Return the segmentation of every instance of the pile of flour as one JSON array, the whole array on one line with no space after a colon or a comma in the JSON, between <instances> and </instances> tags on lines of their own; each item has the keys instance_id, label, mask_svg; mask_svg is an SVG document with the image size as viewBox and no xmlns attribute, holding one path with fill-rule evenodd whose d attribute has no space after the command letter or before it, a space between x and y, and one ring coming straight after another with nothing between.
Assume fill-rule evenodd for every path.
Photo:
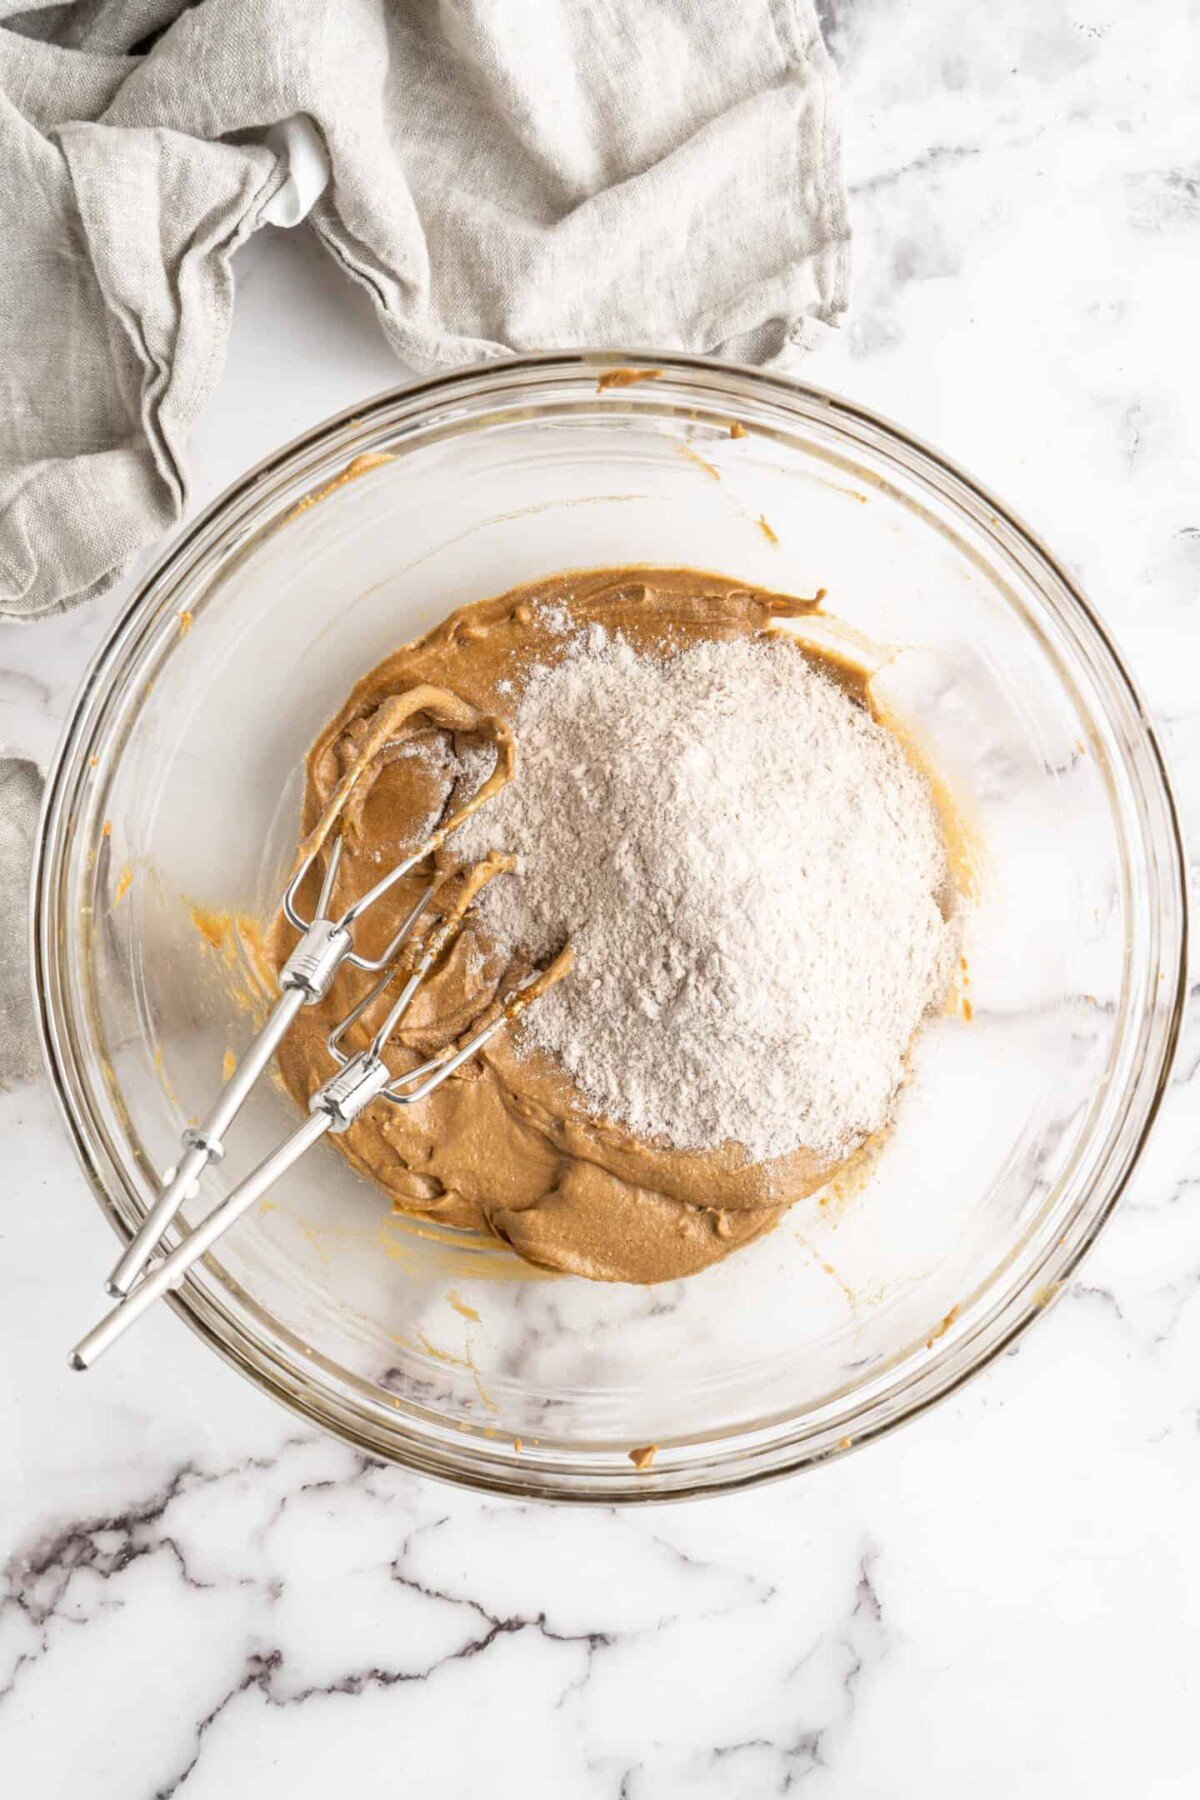
<instances>
[{"instance_id":1,"label":"pile of flour","mask_svg":"<svg viewBox=\"0 0 1200 1800\"><path fill-rule=\"evenodd\" d=\"M573 973L530 1010L523 1034L570 1072L588 1109L677 1149L700 1151L734 1140L757 1162L802 1146L839 1157L887 1121L913 1031L946 992L956 947L943 842L929 788L891 736L783 640L704 642L669 656L639 655L623 640L594 625L571 639L561 662L533 670L514 721L519 757L515 780L456 836L455 850L472 857L496 847L519 855L519 874L492 884L481 901L482 921L501 949L545 957L569 939L575 955Z\"/></svg>"}]
</instances>

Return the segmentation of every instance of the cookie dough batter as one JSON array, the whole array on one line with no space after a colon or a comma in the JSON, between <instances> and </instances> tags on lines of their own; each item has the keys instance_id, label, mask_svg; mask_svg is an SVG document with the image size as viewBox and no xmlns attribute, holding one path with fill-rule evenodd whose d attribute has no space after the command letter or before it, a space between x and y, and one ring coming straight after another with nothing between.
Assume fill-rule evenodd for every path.
<instances>
[{"instance_id":1,"label":"cookie dough batter","mask_svg":"<svg viewBox=\"0 0 1200 1800\"><path fill-rule=\"evenodd\" d=\"M770 1230L789 1206L824 1183L833 1170L805 1148L764 1164L748 1165L737 1146L696 1153L663 1149L582 1112L567 1077L539 1053L516 1055L511 1030L505 1027L476 1059L415 1108L377 1104L335 1141L354 1166L388 1192L398 1210L500 1238L531 1263L595 1279L651 1283L692 1274ZM513 715L530 668L562 657L567 632L598 621L640 650L763 633L778 619L814 611L818 602L776 595L695 571L625 568L564 575L464 607L421 639L395 652L364 678L310 751L303 818L308 843L327 830L336 807L345 839L336 905L362 894L407 849L416 848L463 798L461 754L479 740L447 729L445 707L413 711L395 733L387 723L399 697L422 685L447 692L483 714ZM505 967L471 921L444 963L427 982L389 1057L396 1069L414 1065L465 1033L523 971ZM330 1071L325 1036L365 990L366 977L344 967L325 1002L303 1011L278 1057L286 1085L301 1104ZM377 955L424 887L424 875L408 880L361 925L360 947ZM387 1001L386 995L345 1039L348 1050L363 1048ZM863 677L822 657L821 667L862 699ZM271 947L276 966L289 954L295 934L279 923ZM448 871L455 867L453 837L436 857Z\"/></svg>"}]
</instances>

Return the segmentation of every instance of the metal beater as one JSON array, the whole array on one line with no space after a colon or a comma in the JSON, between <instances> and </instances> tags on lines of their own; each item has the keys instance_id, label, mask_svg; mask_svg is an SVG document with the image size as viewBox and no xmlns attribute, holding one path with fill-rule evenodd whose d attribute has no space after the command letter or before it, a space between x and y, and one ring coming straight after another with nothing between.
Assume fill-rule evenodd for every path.
<instances>
[{"instance_id":1,"label":"metal beater","mask_svg":"<svg viewBox=\"0 0 1200 1800\"><path fill-rule=\"evenodd\" d=\"M424 981L459 935L486 881L511 870L511 859L494 855L451 876L436 870L381 955L370 959L353 949L355 924L511 778L516 749L504 720L487 716L442 690L422 686L384 704L354 768L337 788L283 895L280 908L302 937L279 974L280 995L268 1019L201 1125L184 1132L181 1159L106 1283L120 1303L74 1348L70 1366L85 1370L205 1253L323 1134L344 1132L376 1098L404 1107L424 1099L570 968L568 949L495 1006L467 1042L394 1077L382 1056ZM475 792L455 809L429 837L334 919L329 914L345 839L340 824L371 758L394 740L398 726L420 711L453 731L473 731L492 743L496 766ZM148 1274L142 1273L183 1202L196 1194L202 1171L224 1155L224 1137L299 1011L324 999L343 962L380 977L329 1034L328 1049L339 1070L309 1097L309 1118L260 1164ZM342 1046L346 1033L401 974L407 978L367 1050L349 1056ZM329 849L314 917L306 921L297 910L302 885L326 843ZM437 895L453 881L459 889L436 924L420 937L417 928Z\"/></svg>"}]
</instances>

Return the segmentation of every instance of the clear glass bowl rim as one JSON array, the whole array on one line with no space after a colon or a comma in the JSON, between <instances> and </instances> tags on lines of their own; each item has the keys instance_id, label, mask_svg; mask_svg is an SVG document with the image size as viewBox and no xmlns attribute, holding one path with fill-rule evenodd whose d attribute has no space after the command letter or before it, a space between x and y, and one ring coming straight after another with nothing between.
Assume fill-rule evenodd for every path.
<instances>
[{"instance_id":1,"label":"clear glass bowl rim","mask_svg":"<svg viewBox=\"0 0 1200 1800\"><path fill-rule=\"evenodd\" d=\"M863 1407L812 1423L802 1411L771 1435L750 1429L688 1446L693 1454L675 1466L596 1465L553 1446L516 1457L510 1445L412 1426L401 1414L380 1423L349 1390L333 1395L276 1347L252 1338L212 1293L190 1280L168 1299L175 1312L234 1368L296 1413L365 1453L464 1486L521 1497L593 1503L664 1500L735 1490L829 1461L917 1416L991 1363L1046 1309L1096 1240L1138 1161L1170 1079L1186 998L1188 912L1185 851L1167 769L1146 707L1110 637L1076 584L1030 527L951 460L868 408L796 379L698 356L613 350L526 355L398 385L309 429L248 470L179 533L146 574L96 654L80 686L48 776L34 853L30 947L35 1016L51 1086L78 1161L117 1237L128 1239L137 1213L90 1120L87 1087L65 992L60 897L74 835L72 810L86 760L80 750L112 694L132 682L178 587L205 558L252 537L284 485L301 474L315 485L335 473L402 414L406 424L454 402L463 421L529 386L555 382L569 395L615 367L654 371L691 387L708 405L758 401L839 431L851 444L890 458L996 541L1031 580L1048 611L1069 627L1077 649L1131 741L1146 752L1138 769L1126 768L1141 805L1142 847L1162 869L1155 896L1163 962L1172 984L1153 1011L1151 1039L1136 1080L1126 1093L1119 1141L1112 1143L1103 1178L1081 1193L1036 1274L1002 1296L968 1339L935 1348L927 1362Z\"/></svg>"}]
</instances>

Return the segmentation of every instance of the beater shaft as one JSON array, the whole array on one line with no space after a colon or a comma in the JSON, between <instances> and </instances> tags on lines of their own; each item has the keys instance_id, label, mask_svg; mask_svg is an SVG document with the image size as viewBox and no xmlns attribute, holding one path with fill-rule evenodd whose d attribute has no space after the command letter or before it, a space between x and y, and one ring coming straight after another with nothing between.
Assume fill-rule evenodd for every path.
<instances>
[{"instance_id":1,"label":"beater shaft","mask_svg":"<svg viewBox=\"0 0 1200 1800\"><path fill-rule=\"evenodd\" d=\"M309 1118L253 1170L212 1212L81 1340L69 1357L71 1367L85 1371L161 1296L180 1283L190 1268L327 1132L344 1132L372 1101L386 1091L393 1078L387 1065L370 1048L349 1060L311 1096ZM434 1071L422 1089L426 1093L451 1074L504 1020L495 1020L456 1055L429 1065Z\"/></svg>"},{"instance_id":2,"label":"beater shaft","mask_svg":"<svg viewBox=\"0 0 1200 1800\"><path fill-rule=\"evenodd\" d=\"M195 1195L201 1171L224 1155L224 1137L299 1011L324 998L342 961L349 955L352 940L348 927L325 917L341 853L336 845L323 881L317 916L309 925L279 974L281 994L264 1026L199 1127L188 1129L183 1138L183 1151L176 1168L108 1278L107 1289L116 1298L128 1294L183 1202Z\"/></svg>"},{"instance_id":3,"label":"beater shaft","mask_svg":"<svg viewBox=\"0 0 1200 1800\"><path fill-rule=\"evenodd\" d=\"M201 1171L223 1155L223 1137L305 1001L302 990L293 988L284 993L276 1004L269 1019L199 1128L186 1134L185 1146L177 1167L114 1268L107 1282L108 1292L119 1299L130 1291L183 1202L195 1195Z\"/></svg>"},{"instance_id":4,"label":"beater shaft","mask_svg":"<svg viewBox=\"0 0 1200 1800\"><path fill-rule=\"evenodd\" d=\"M279 1147L169 1254L79 1342L69 1357L70 1367L85 1371L166 1291L179 1283L195 1261L280 1178L304 1152L332 1127L332 1115L322 1112L312 1114L292 1136Z\"/></svg>"}]
</instances>

